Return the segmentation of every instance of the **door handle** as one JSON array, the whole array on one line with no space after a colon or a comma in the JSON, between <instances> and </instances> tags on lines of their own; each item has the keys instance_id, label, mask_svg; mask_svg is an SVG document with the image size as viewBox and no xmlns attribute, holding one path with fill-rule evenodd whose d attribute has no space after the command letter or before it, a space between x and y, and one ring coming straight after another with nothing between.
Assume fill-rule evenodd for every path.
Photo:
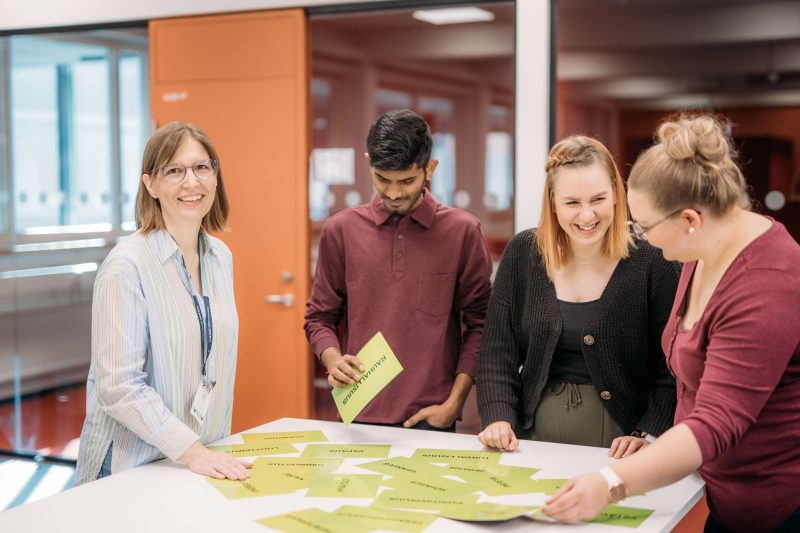
<instances>
[{"instance_id":1,"label":"door handle","mask_svg":"<svg viewBox=\"0 0 800 533\"><path fill-rule=\"evenodd\" d=\"M290 293L286 293L284 294L270 294L265 297L266 303L277 304L281 304L287 307L292 306L294 301L294 295Z\"/></svg>"}]
</instances>

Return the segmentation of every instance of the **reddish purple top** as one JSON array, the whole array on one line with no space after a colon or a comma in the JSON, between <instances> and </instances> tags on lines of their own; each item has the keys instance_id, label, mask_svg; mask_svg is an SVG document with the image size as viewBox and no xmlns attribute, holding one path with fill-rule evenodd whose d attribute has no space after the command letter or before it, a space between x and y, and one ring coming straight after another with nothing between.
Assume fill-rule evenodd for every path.
<instances>
[{"instance_id":1,"label":"reddish purple top","mask_svg":"<svg viewBox=\"0 0 800 533\"><path fill-rule=\"evenodd\" d=\"M702 451L703 465L699 471L706 483L709 506L717 521L732 531L766 531L778 526L800 507L800 248L780 223L773 221L773 226L747 246L732 263L719 283L699 321L688 331L677 331L684 300L696 263L684 265L673 309L662 338L662 344L670 367L676 376L678 401L674 422L686 424L694 434Z\"/></svg>"},{"instance_id":2,"label":"reddish purple top","mask_svg":"<svg viewBox=\"0 0 800 533\"><path fill-rule=\"evenodd\" d=\"M320 235L318 264L312 294L307 304L305 331L314 352L318 357L327 347L336 346L344 353L355 354L378 331L382 332L404 369L356 418L359 422L400 423L420 409L447 400L457 373L474 375L490 292L491 260L477 219L464 211L443 206L427 191L422 203L406 217L391 216L377 194L369 204L341 211L327 221Z\"/></svg>"}]
</instances>

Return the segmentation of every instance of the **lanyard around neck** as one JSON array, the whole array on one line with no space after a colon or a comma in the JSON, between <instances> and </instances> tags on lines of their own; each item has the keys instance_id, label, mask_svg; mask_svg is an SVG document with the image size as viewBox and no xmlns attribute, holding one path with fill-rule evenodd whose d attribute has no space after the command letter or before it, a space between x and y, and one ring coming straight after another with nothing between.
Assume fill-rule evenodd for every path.
<instances>
[{"instance_id":1,"label":"lanyard around neck","mask_svg":"<svg viewBox=\"0 0 800 533\"><path fill-rule=\"evenodd\" d=\"M210 357L213 340L213 324L209 297L208 296L209 287L207 281L204 263L203 245L201 236L198 243L198 249L199 265L201 281L203 307L201 308L199 296L193 288L185 261L181 254L180 265L184 284L192 299L197 316L199 325L201 339L201 369L203 378L208 387L210 381L208 377L208 361Z\"/></svg>"}]
</instances>

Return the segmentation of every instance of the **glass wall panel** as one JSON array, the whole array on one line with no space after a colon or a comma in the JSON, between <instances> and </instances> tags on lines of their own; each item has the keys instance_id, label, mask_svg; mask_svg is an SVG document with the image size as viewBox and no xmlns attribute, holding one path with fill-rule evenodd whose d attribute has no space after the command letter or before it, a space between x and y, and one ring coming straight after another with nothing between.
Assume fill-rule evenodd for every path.
<instances>
[{"instance_id":1,"label":"glass wall panel","mask_svg":"<svg viewBox=\"0 0 800 533\"><path fill-rule=\"evenodd\" d=\"M136 196L141 178L141 159L150 126L148 111L146 56L142 53L123 51L119 59L119 100L120 156L122 185L119 201L121 209L123 229L132 230L133 226Z\"/></svg>"},{"instance_id":2,"label":"glass wall panel","mask_svg":"<svg viewBox=\"0 0 800 533\"><path fill-rule=\"evenodd\" d=\"M111 173L111 126L109 58L108 48L79 43L59 41L46 37L15 36L10 38L10 95L12 150L12 178L15 194L15 231L22 234L47 232L47 228L88 224L104 224L111 230L112 208L110 195Z\"/></svg>"},{"instance_id":3,"label":"glass wall panel","mask_svg":"<svg viewBox=\"0 0 800 533\"><path fill-rule=\"evenodd\" d=\"M139 182L142 150L150 129L147 69L147 28L139 28L0 37L0 137L7 142L0 143L0 462L7 456L53 456L68 462L77 458L78 439L85 414L85 384L90 361L92 289L97 269L118 239L132 229L133 197ZM12 477L1 472L0 511L68 487L72 482L70 468L24 462Z\"/></svg>"}]
</instances>

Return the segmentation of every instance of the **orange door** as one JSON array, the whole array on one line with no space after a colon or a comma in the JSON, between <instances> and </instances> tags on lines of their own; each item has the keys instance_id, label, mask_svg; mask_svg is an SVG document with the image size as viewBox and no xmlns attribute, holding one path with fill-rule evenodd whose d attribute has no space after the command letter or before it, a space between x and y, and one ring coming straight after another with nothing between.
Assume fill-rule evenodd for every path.
<instances>
[{"instance_id":1,"label":"orange door","mask_svg":"<svg viewBox=\"0 0 800 533\"><path fill-rule=\"evenodd\" d=\"M150 22L151 109L157 126L176 119L195 123L207 132L219 151L226 189L231 205L230 232L219 235L233 251L236 301L240 320L239 350L234 402L233 429L234 433L283 416L310 417L311 380L309 351L302 328L304 307L309 288L309 231L307 207L308 115L308 59L306 19L302 9L160 20Z\"/></svg>"}]
</instances>

